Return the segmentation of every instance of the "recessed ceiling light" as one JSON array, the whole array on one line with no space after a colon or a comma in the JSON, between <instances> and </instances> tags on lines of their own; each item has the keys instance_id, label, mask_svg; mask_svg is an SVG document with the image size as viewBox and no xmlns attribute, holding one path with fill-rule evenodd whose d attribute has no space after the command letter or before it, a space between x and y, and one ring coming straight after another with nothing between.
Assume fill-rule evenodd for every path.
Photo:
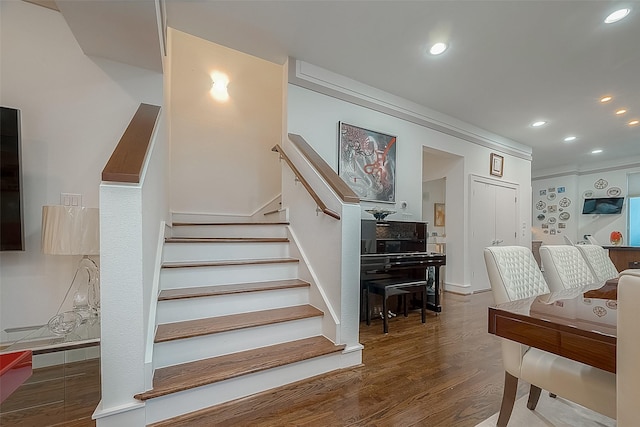
<instances>
[{"instance_id":1,"label":"recessed ceiling light","mask_svg":"<svg viewBox=\"0 0 640 427\"><path fill-rule=\"evenodd\" d=\"M601 149L598 149L594 150L590 153L593 154L598 154L603 152L603 150Z\"/></svg>"},{"instance_id":2,"label":"recessed ceiling light","mask_svg":"<svg viewBox=\"0 0 640 427\"><path fill-rule=\"evenodd\" d=\"M621 115L627 112L627 110L625 109L620 109L615 112L616 115Z\"/></svg>"},{"instance_id":3,"label":"recessed ceiling light","mask_svg":"<svg viewBox=\"0 0 640 427\"><path fill-rule=\"evenodd\" d=\"M577 139L577 137L575 136L569 136L563 139L565 140L563 141L567 142L571 142Z\"/></svg>"},{"instance_id":4,"label":"recessed ceiling light","mask_svg":"<svg viewBox=\"0 0 640 427\"><path fill-rule=\"evenodd\" d=\"M639 124L640 122L640 120L636 119L629 121L628 124L630 126L634 126Z\"/></svg>"},{"instance_id":5,"label":"recessed ceiling light","mask_svg":"<svg viewBox=\"0 0 640 427\"><path fill-rule=\"evenodd\" d=\"M539 127L544 125L548 122L544 121L536 121L531 124L532 127Z\"/></svg>"},{"instance_id":6,"label":"recessed ceiling light","mask_svg":"<svg viewBox=\"0 0 640 427\"><path fill-rule=\"evenodd\" d=\"M438 55L442 53L447 49L447 45L445 43L439 42L437 43L436 43L431 47L429 52L433 55Z\"/></svg>"},{"instance_id":7,"label":"recessed ceiling light","mask_svg":"<svg viewBox=\"0 0 640 427\"><path fill-rule=\"evenodd\" d=\"M602 103L605 103L610 101L612 100L612 96L606 96L600 99L601 104Z\"/></svg>"},{"instance_id":8,"label":"recessed ceiling light","mask_svg":"<svg viewBox=\"0 0 640 427\"><path fill-rule=\"evenodd\" d=\"M617 22L624 18L630 13L630 9L628 8L623 8L625 9L620 9L614 12L607 16L604 22L608 24Z\"/></svg>"}]
</instances>

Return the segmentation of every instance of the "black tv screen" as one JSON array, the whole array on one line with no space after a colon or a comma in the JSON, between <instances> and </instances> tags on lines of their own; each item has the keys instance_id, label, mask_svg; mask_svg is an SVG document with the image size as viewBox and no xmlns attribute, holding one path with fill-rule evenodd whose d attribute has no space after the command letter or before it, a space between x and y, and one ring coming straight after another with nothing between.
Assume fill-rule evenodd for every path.
<instances>
[{"instance_id":1,"label":"black tv screen","mask_svg":"<svg viewBox=\"0 0 640 427\"><path fill-rule=\"evenodd\" d=\"M584 201L582 213L585 214L618 214L622 213L622 209L624 200L624 197L613 197L609 198L586 198Z\"/></svg>"},{"instance_id":2,"label":"black tv screen","mask_svg":"<svg viewBox=\"0 0 640 427\"><path fill-rule=\"evenodd\" d=\"M0 150L0 251L17 251L24 250L24 237L22 191L20 110L0 106L0 139L1 143Z\"/></svg>"}]
</instances>

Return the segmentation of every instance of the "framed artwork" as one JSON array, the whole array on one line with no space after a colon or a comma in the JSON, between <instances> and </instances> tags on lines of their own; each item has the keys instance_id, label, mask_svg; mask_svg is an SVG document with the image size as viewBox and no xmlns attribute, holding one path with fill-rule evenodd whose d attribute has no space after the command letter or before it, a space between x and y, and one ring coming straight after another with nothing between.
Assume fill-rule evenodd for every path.
<instances>
[{"instance_id":1,"label":"framed artwork","mask_svg":"<svg viewBox=\"0 0 640 427\"><path fill-rule=\"evenodd\" d=\"M379 132L366 129L339 121L338 143L339 141L338 171L339 175L362 200L379 202L394 203L395 197L396 137Z\"/></svg>"},{"instance_id":2,"label":"framed artwork","mask_svg":"<svg viewBox=\"0 0 640 427\"><path fill-rule=\"evenodd\" d=\"M493 153L491 153L490 162L490 174L495 176L502 177L503 175L503 166L504 160L503 156Z\"/></svg>"},{"instance_id":3,"label":"framed artwork","mask_svg":"<svg viewBox=\"0 0 640 427\"><path fill-rule=\"evenodd\" d=\"M434 203L434 226L436 226L440 227L445 226L445 204L443 203Z\"/></svg>"}]
</instances>

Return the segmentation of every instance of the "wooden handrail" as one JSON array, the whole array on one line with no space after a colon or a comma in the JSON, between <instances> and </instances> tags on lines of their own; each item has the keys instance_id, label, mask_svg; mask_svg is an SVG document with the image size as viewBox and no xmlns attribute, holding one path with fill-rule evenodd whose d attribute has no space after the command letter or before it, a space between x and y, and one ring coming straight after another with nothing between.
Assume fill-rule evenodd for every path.
<instances>
[{"instance_id":1,"label":"wooden handrail","mask_svg":"<svg viewBox=\"0 0 640 427\"><path fill-rule=\"evenodd\" d=\"M288 134L290 140L302 153L341 199L345 203L359 203L360 199L357 195L345 182L307 142L298 134Z\"/></svg>"},{"instance_id":2,"label":"wooden handrail","mask_svg":"<svg viewBox=\"0 0 640 427\"><path fill-rule=\"evenodd\" d=\"M304 187L311 196L316 203L318 207L319 211L321 211L325 214L339 220L340 216L339 214L327 208L327 207L320 198L311 187L309 183L305 180L299 171L287 156L281 146L277 144L271 150L275 152L278 152L281 158L286 162L293 172L297 179Z\"/></svg>"},{"instance_id":3,"label":"wooden handrail","mask_svg":"<svg viewBox=\"0 0 640 427\"><path fill-rule=\"evenodd\" d=\"M102 180L107 181L133 183L139 183L147 152L151 142L151 137L160 112L160 106L145 104L141 104L124 133L102 172Z\"/></svg>"}]
</instances>

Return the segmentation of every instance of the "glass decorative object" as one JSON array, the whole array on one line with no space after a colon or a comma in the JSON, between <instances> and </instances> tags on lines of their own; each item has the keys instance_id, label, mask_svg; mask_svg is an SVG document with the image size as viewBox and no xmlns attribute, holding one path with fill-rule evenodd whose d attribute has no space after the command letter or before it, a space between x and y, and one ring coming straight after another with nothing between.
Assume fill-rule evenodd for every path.
<instances>
[{"instance_id":1,"label":"glass decorative object","mask_svg":"<svg viewBox=\"0 0 640 427\"><path fill-rule=\"evenodd\" d=\"M617 231L612 231L610 235L610 243L613 245L617 246L622 245L623 240L623 236L621 232Z\"/></svg>"}]
</instances>

